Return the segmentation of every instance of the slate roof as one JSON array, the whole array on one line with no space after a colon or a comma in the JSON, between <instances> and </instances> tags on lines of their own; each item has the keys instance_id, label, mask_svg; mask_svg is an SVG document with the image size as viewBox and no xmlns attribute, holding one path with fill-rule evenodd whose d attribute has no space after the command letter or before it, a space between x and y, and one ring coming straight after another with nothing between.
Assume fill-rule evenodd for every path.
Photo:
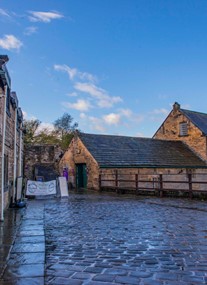
<instances>
[{"instance_id":1,"label":"slate roof","mask_svg":"<svg viewBox=\"0 0 207 285\"><path fill-rule=\"evenodd\" d=\"M204 135L207 135L207 114L193 111L182 109L179 110L184 114L184 115L190 119L190 121L202 131Z\"/></svg>"},{"instance_id":2,"label":"slate roof","mask_svg":"<svg viewBox=\"0 0 207 285\"><path fill-rule=\"evenodd\" d=\"M207 167L204 161L194 154L183 142L179 141L158 140L149 138L127 137L123 136L101 135L80 133L79 137L85 146L98 163L100 167L179 167L192 168Z\"/></svg>"}]
</instances>

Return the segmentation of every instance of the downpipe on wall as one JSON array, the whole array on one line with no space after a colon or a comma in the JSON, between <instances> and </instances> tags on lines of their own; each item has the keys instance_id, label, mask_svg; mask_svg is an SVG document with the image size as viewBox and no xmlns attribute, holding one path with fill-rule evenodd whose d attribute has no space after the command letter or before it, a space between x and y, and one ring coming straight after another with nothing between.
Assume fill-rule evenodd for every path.
<instances>
[{"instance_id":1,"label":"downpipe on wall","mask_svg":"<svg viewBox=\"0 0 207 285\"><path fill-rule=\"evenodd\" d=\"M13 186L12 199L12 203L15 203L16 197L16 180L17 164L16 162L17 158L17 149L16 145L17 139L17 106L16 106L15 110L15 114L14 131L14 160L13 177Z\"/></svg>"},{"instance_id":2,"label":"downpipe on wall","mask_svg":"<svg viewBox=\"0 0 207 285\"><path fill-rule=\"evenodd\" d=\"M1 165L2 166L1 173L1 213L0 220L3 221L4 221L4 161L5 147L5 143L6 125L6 111L7 89L7 84L5 87L4 93L2 97L3 99L4 97L4 101L3 118L2 135L2 148Z\"/></svg>"}]
</instances>

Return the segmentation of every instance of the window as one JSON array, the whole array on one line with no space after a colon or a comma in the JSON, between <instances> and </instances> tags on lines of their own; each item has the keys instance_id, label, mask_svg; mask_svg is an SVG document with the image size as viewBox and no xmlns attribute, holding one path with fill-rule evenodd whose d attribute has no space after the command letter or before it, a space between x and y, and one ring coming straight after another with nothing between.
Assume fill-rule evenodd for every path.
<instances>
[{"instance_id":1,"label":"window","mask_svg":"<svg viewBox=\"0 0 207 285\"><path fill-rule=\"evenodd\" d=\"M187 122L182 122L182 124L181 122L179 126L180 128L180 134L179 132L180 136L187 136L188 134L188 129Z\"/></svg>"}]
</instances>

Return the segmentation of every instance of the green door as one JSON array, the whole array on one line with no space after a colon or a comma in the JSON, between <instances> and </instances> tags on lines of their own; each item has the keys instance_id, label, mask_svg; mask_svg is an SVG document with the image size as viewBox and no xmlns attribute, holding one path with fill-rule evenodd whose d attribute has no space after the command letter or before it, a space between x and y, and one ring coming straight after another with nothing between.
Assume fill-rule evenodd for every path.
<instances>
[{"instance_id":1,"label":"green door","mask_svg":"<svg viewBox=\"0 0 207 285\"><path fill-rule=\"evenodd\" d=\"M76 164L76 182L77 188L87 188L87 175L86 164Z\"/></svg>"}]
</instances>

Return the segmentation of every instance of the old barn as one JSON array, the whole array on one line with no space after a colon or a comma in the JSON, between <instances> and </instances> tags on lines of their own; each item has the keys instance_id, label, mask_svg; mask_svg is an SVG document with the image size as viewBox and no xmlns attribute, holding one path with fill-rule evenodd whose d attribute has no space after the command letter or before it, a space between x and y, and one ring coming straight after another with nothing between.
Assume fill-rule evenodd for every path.
<instances>
[{"instance_id":1,"label":"old barn","mask_svg":"<svg viewBox=\"0 0 207 285\"><path fill-rule=\"evenodd\" d=\"M126 189L153 190L160 186L160 180L161 174L166 181L178 181L182 178L186 182L186 186L178 182L176 188L181 188L187 191L189 186L189 179L196 176L200 180L206 172L206 163L189 148L186 144L181 141L165 140L161 140L148 138L128 137L123 136L101 135L79 133L73 139L67 151L64 155L61 161L61 167L67 167L69 171L69 182L72 175L71 180L74 187L81 188L86 188L98 190L101 188L113 188ZM172 183L164 182L168 183L167 187L175 187Z\"/></svg>"}]
</instances>

